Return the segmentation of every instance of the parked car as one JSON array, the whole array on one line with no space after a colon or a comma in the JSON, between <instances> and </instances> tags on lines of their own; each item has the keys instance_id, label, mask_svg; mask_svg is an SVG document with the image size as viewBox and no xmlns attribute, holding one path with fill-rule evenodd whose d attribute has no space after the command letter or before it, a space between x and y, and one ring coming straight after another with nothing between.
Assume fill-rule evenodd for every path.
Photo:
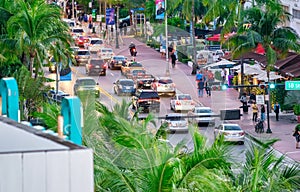
<instances>
[{"instance_id":1,"label":"parked car","mask_svg":"<svg viewBox=\"0 0 300 192\"><path fill-rule=\"evenodd\" d=\"M76 80L73 88L74 94L75 95L79 95L80 92L85 93L90 93L95 94L95 95L97 98L100 97L100 90L98 86L98 82L97 84L94 79L90 77L81 77Z\"/></svg>"},{"instance_id":2,"label":"parked car","mask_svg":"<svg viewBox=\"0 0 300 192\"><path fill-rule=\"evenodd\" d=\"M170 113L166 115L165 120L162 120L162 123L167 123L168 125L167 130L171 132L182 131L188 131L188 123L187 119L183 117L183 114L179 113Z\"/></svg>"},{"instance_id":3,"label":"parked car","mask_svg":"<svg viewBox=\"0 0 300 192\"><path fill-rule=\"evenodd\" d=\"M127 62L127 58L125 56L121 55L116 55L118 56L113 56L109 62L108 68L109 67L110 69L114 69L119 68L119 70L124 63L124 66Z\"/></svg>"},{"instance_id":4,"label":"parked car","mask_svg":"<svg viewBox=\"0 0 300 192\"><path fill-rule=\"evenodd\" d=\"M114 54L112 49L110 48L100 48L97 53L98 57L107 61L110 60L112 59L110 58L112 58Z\"/></svg>"},{"instance_id":5,"label":"parked car","mask_svg":"<svg viewBox=\"0 0 300 192\"><path fill-rule=\"evenodd\" d=\"M157 78L151 85L152 89L156 90L157 91L159 95L167 95L174 96L176 93L176 89L175 84L171 78L169 77L159 77L161 78Z\"/></svg>"},{"instance_id":6,"label":"parked car","mask_svg":"<svg viewBox=\"0 0 300 192\"><path fill-rule=\"evenodd\" d=\"M230 124L224 123L216 127L214 131L214 135L215 139L219 136L223 135L224 137L224 141L237 142L242 145L243 144L244 144L245 137L245 133L242 129L238 124Z\"/></svg>"},{"instance_id":7,"label":"parked car","mask_svg":"<svg viewBox=\"0 0 300 192\"><path fill-rule=\"evenodd\" d=\"M106 75L107 63L106 64L105 60L97 58L90 58L87 64L86 65L86 74L90 75L94 74L99 75L99 74L104 76Z\"/></svg>"},{"instance_id":8,"label":"parked car","mask_svg":"<svg viewBox=\"0 0 300 192\"><path fill-rule=\"evenodd\" d=\"M89 42L84 44L85 49L87 49L92 53L96 53L100 50L98 49L104 48L104 41L102 39L98 38L89 38Z\"/></svg>"},{"instance_id":9,"label":"parked car","mask_svg":"<svg viewBox=\"0 0 300 192\"><path fill-rule=\"evenodd\" d=\"M144 70L145 70L145 69L141 63L135 62L128 62L123 64L122 63L121 70L121 74L126 75L126 74L131 72L133 70L138 70L136 69Z\"/></svg>"},{"instance_id":10,"label":"parked car","mask_svg":"<svg viewBox=\"0 0 300 192\"><path fill-rule=\"evenodd\" d=\"M85 49L81 49L76 52L75 53L75 59L78 65L85 64L87 64L89 59L90 59L90 54L89 50Z\"/></svg>"},{"instance_id":11,"label":"parked car","mask_svg":"<svg viewBox=\"0 0 300 192\"><path fill-rule=\"evenodd\" d=\"M137 90L135 96L132 97L132 108L135 110L140 109L142 113L143 112L147 112L154 111L159 112L160 110L160 98L157 92L153 90Z\"/></svg>"},{"instance_id":12,"label":"parked car","mask_svg":"<svg viewBox=\"0 0 300 192\"><path fill-rule=\"evenodd\" d=\"M170 105L170 109L176 111L174 112L181 111L190 111L194 109L195 108L195 104L190 95L188 94L175 94L175 96L171 98Z\"/></svg>"},{"instance_id":13,"label":"parked car","mask_svg":"<svg viewBox=\"0 0 300 192\"><path fill-rule=\"evenodd\" d=\"M80 35L81 36L77 36L77 38L75 40L75 45L79 46L80 47L84 47L84 44L89 42L89 37L84 36Z\"/></svg>"},{"instance_id":14,"label":"parked car","mask_svg":"<svg viewBox=\"0 0 300 192\"><path fill-rule=\"evenodd\" d=\"M56 91L57 90L50 90L46 95L47 100L50 102L52 102L61 103L63 98L67 96L69 96L71 95L60 90L59 89L56 94Z\"/></svg>"},{"instance_id":15,"label":"parked car","mask_svg":"<svg viewBox=\"0 0 300 192\"><path fill-rule=\"evenodd\" d=\"M189 122L197 123L198 125L203 124L209 124L213 126L215 125L215 117L211 117L214 115L216 115L212 110L210 107L198 106L196 106L192 111L187 114L190 116L196 116L198 117L189 118ZM201 117L202 116L204 117Z\"/></svg>"},{"instance_id":16,"label":"parked car","mask_svg":"<svg viewBox=\"0 0 300 192\"><path fill-rule=\"evenodd\" d=\"M134 95L136 90L135 85L133 80L129 79L120 79L118 80L113 83L114 85L113 84L114 93L118 95L118 96L123 95Z\"/></svg>"}]
</instances>

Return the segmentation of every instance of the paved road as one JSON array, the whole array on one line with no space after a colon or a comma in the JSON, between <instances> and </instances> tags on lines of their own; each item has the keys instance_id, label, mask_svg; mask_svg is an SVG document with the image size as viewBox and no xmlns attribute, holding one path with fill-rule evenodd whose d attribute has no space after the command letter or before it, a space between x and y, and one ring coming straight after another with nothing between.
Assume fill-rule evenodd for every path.
<instances>
[{"instance_id":1,"label":"paved road","mask_svg":"<svg viewBox=\"0 0 300 192\"><path fill-rule=\"evenodd\" d=\"M278 153L285 154L291 162L294 160L300 162L300 150L295 148L295 139L291 136L297 123L297 122L291 120L293 115L281 113L279 121L275 121L274 113L270 113L270 126L272 130L272 134L265 134L267 133L258 134L254 132L254 124L251 119L252 113L250 109L249 114L244 114L240 121L234 121L235 123L239 123L247 133L251 137L261 140L272 139L280 139L273 147ZM139 55L142 54L144 58L149 58L141 60L141 61L146 67L149 72L158 75L166 75L167 63L164 58L161 58L159 53L153 49L148 47L144 44L131 37L123 37L124 44L120 45L120 49L115 49L114 45L111 45L116 54L120 53L124 54L128 53L127 47L132 40L137 46L138 54L137 59L139 62ZM199 99L199 102L206 106L211 106L213 110L217 112L221 109L236 109L240 107L240 103L238 99L238 92L232 88L225 91L213 91L211 97L204 97ZM190 93L193 98L197 98L196 85L194 80L195 76L191 75L191 68L185 64L177 62L175 69L170 68L170 75L175 82L177 86L180 86L180 91L183 92ZM160 67L152 67L156 62L160 63Z\"/></svg>"}]
</instances>

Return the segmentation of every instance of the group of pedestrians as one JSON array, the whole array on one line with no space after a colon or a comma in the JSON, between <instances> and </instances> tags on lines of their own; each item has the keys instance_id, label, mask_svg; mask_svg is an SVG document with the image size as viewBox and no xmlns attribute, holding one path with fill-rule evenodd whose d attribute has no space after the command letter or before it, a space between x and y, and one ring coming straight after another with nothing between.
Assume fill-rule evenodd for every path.
<instances>
[{"instance_id":1,"label":"group of pedestrians","mask_svg":"<svg viewBox=\"0 0 300 192\"><path fill-rule=\"evenodd\" d=\"M204 89L206 92L206 94L207 96L211 96L211 87L210 83L214 81L214 76L212 72L208 70L199 70L197 74L196 75L196 81L198 92L198 96L199 98L203 97L204 93Z\"/></svg>"}]
</instances>

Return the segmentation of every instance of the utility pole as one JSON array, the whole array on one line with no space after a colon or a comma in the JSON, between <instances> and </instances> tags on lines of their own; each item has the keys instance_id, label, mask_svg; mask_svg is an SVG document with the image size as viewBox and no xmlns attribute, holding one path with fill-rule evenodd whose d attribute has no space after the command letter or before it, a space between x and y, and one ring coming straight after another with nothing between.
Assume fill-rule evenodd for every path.
<instances>
[{"instance_id":1,"label":"utility pole","mask_svg":"<svg viewBox=\"0 0 300 192\"><path fill-rule=\"evenodd\" d=\"M195 7L195 0L193 0L192 3L192 13L190 25L191 25L190 30L192 30L192 35L193 51L193 66L192 73L190 74L195 75L197 72L197 64L196 49L195 31L194 27L195 19L194 20L195 16L194 17L195 13L195 9L194 11Z\"/></svg>"},{"instance_id":2,"label":"utility pole","mask_svg":"<svg viewBox=\"0 0 300 192\"><path fill-rule=\"evenodd\" d=\"M169 58L168 43L168 28L167 24L168 26L167 21L167 0L165 0L165 29L166 45L165 51L166 55L166 60L167 64L166 71L166 76L170 76L170 71L169 62Z\"/></svg>"},{"instance_id":3,"label":"utility pole","mask_svg":"<svg viewBox=\"0 0 300 192\"><path fill-rule=\"evenodd\" d=\"M115 26L116 34L116 49L119 49L119 42L118 37L119 39L118 30L119 25L118 27L119 21L119 5L117 5L116 8L116 13L117 11L116 16Z\"/></svg>"}]
</instances>

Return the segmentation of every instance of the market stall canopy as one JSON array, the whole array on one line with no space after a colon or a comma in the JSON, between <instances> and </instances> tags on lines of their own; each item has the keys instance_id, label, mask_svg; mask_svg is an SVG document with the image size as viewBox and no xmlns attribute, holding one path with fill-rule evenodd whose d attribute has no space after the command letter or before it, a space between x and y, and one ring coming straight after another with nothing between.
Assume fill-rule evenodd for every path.
<instances>
[{"instance_id":1,"label":"market stall canopy","mask_svg":"<svg viewBox=\"0 0 300 192\"><path fill-rule=\"evenodd\" d=\"M262 70L259 64L252 65L246 64L244 64L244 74L247 75L253 75L260 74L264 72L266 72ZM241 72L240 65L236 65L238 66L233 67L233 69L237 69L237 72Z\"/></svg>"},{"instance_id":2,"label":"market stall canopy","mask_svg":"<svg viewBox=\"0 0 300 192\"><path fill-rule=\"evenodd\" d=\"M231 68L237 63L224 59L222 59L222 60L215 63L214 63L204 66L204 68L210 68L214 67L225 68Z\"/></svg>"},{"instance_id":3,"label":"market stall canopy","mask_svg":"<svg viewBox=\"0 0 300 192\"><path fill-rule=\"evenodd\" d=\"M257 78L259 80L265 81L267 82L268 80L267 73L268 72L264 71L263 72L255 76L253 76L253 78ZM275 80L283 78L283 76L279 75L274 72L270 72L269 75L269 80Z\"/></svg>"},{"instance_id":4,"label":"market stall canopy","mask_svg":"<svg viewBox=\"0 0 300 192\"><path fill-rule=\"evenodd\" d=\"M243 59L252 59L260 63L264 66L268 65L267 64L267 59L265 55L260 54L252 52L247 52L239 56L232 58L231 55L224 56L223 58L228 59L240 60Z\"/></svg>"}]
</instances>

